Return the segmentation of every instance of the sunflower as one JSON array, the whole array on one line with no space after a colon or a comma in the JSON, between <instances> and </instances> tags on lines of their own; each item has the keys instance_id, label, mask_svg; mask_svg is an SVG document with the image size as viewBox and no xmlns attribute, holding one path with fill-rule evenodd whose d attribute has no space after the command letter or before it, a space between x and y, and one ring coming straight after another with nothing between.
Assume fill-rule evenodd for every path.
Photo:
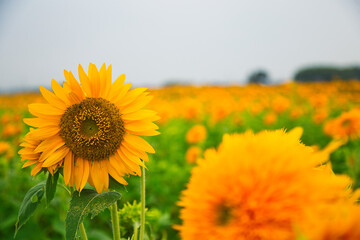
<instances>
[{"instance_id":1,"label":"sunflower","mask_svg":"<svg viewBox=\"0 0 360 240\"><path fill-rule=\"evenodd\" d=\"M318 206L330 205L333 203L347 198L350 192L346 190L351 181L348 177L335 175L326 168L318 166L328 159L329 153L340 144L333 143L323 151L316 152L311 148L299 143L302 130L297 128L287 134L283 130L271 131L263 131L255 135L250 131L243 134L224 135L223 141L217 150L213 149L205 151L203 160L198 160L198 166L194 168L187 189L183 191L179 206L181 206L180 217L183 221L183 225L175 227L180 231L181 238L186 240L199 239L274 239L278 240L287 239L295 239L296 234L295 227L301 227L306 220L307 211L315 214Z\"/></svg>"},{"instance_id":2,"label":"sunflower","mask_svg":"<svg viewBox=\"0 0 360 240\"><path fill-rule=\"evenodd\" d=\"M87 75L80 64L78 68L80 84L72 73L64 70L65 80L62 87L54 78L51 83L53 92L40 86L40 91L47 103L35 103L29 105L29 111L36 118L23 119L25 123L33 127L24 139L23 148L19 152L23 160L28 160L23 167L35 164L30 175L35 175L46 168L51 174L62 167L65 184L76 187L78 191L82 190L87 182L96 188L98 193L108 189L109 181L109 175L122 184L127 184L123 177L130 174L137 175L141 174L140 166L145 166L142 160L148 161L147 153L155 153L154 149L141 136L150 136L160 134L155 130L159 128L152 122L158 119L156 112L143 109L153 98L147 93L145 88L130 89L131 83L124 84L125 75L120 75L112 84L111 65L107 67L104 63L99 71L95 65L90 63Z\"/></svg>"}]
</instances>

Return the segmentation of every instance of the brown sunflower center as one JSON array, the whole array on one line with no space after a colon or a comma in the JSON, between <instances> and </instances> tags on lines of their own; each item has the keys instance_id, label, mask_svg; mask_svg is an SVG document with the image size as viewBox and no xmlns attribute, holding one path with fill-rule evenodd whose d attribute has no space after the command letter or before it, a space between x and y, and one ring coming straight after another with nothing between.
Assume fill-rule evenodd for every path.
<instances>
[{"instance_id":1,"label":"brown sunflower center","mask_svg":"<svg viewBox=\"0 0 360 240\"><path fill-rule=\"evenodd\" d=\"M219 206L217 210L217 224L220 226L224 226L228 224L233 217L232 211L232 207L231 207L227 205L223 204Z\"/></svg>"},{"instance_id":2,"label":"brown sunflower center","mask_svg":"<svg viewBox=\"0 0 360 240\"><path fill-rule=\"evenodd\" d=\"M103 160L114 154L119 147L125 132L123 119L122 121L118 108L113 103L101 98L87 98L78 104L74 104L67 109L61 118L60 125L60 135L73 153L77 156L87 160Z\"/></svg>"}]
</instances>

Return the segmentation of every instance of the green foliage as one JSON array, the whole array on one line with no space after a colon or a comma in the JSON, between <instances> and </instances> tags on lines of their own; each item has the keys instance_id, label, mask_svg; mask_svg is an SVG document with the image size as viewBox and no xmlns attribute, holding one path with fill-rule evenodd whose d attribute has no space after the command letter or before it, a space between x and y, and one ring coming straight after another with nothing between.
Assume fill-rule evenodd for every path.
<instances>
[{"instance_id":1,"label":"green foliage","mask_svg":"<svg viewBox=\"0 0 360 240\"><path fill-rule=\"evenodd\" d=\"M185 137L187 131L196 124L203 124L208 132L206 140L199 145L203 150L210 148L216 148L221 141L224 133L243 132L251 128L255 133L264 129L275 129L284 128L290 130L296 126L301 126L305 129L301 141L307 145L318 145L321 149L332 140L323 133L323 124L317 124L312 121L312 111L308 112L296 119L291 119L288 112L278 114L278 119L273 125L265 125L263 121L266 110L259 114L254 114L245 110L240 115L241 123L234 123L232 115L214 123L210 118L206 118L200 122L177 118L160 125L161 134L157 136L146 139L154 148L157 154L150 154L150 160L146 164L148 169L146 175L146 205L148 209L146 215L146 231L150 239L179 239L177 231L173 229L173 225L180 224L179 215L180 208L175 204L179 201L181 191L185 188L190 176L191 170L196 164L187 163L185 159L185 152L191 145L186 142ZM34 178L30 176L30 168L22 169L19 156L15 155L11 160L0 160L0 220L0 239L12 239L18 210L23 196L19 196L19 192L25 192L39 182L47 180L47 185L43 182L41 190L36 194L30 197L28 204L35 204L37 207L35 212L25 225L21 224L21 230L17 232L16 239L42 240L51 239L57 240L65 239L66 235L64 228L70 198L67 192L58 187L55 195L55 178L41 174ZM140 200L140 177L132 176L126 179L130 185L123 186L110 177L109 188L122 193L122 202L119 201L120 212L121 235L126 238L132 238L134 231L134 226L138 226L140 211L137 203L133 203L134 199ZM359 140L350 140L350 142L336 151L330 156L334 172L347 174L356 179L354 189L360 186L360 144ZM76 209L79 217L75 222L80 224L79 218L83 219L90 240L101 239L111 239L111 224L109 224L110 215L109 211L102 211L95 219L83 218L89 211L82 212L75 206L72 211ZM50 208L40 202L43 195L52 202ZM88 195L95 196L99 195L94 191L85 189L81 196L88 191ZM59 186L63 184L63 178L59 177L57 181ZM339 113L331 113L334 118ZM78 192L72 196L78 198ZM15 153L20 149L16 146Z\"/></svg>"},{"instance_id":2,"label":"green foliage","mask_svg":"<svg viewBox=\"0 0 360 240\"><path fill-rule=\"evenodd\" d=\"M18 214L18 218L16 223L16 227L15 236L19 230L28 220L34 212L39 204L44 194L44 189L45 183L41 182L30 189L26 194L20 207L19 213Z\"/></svg>"},{"instance_id":3,"label":"green foliage","mask_svg":"<svg viewBox=\"0 0 360 240\"><path fill-rule=\"evenodd\" d=\"M98 194L97 192L91 189L83 189L80 195L76 190L72 195L72 197L65 222L66 222L66 240L72 240L75 238L77 230L81 222L83 221L84 217L91 213L91 219L95 216L100 212L109 207L121 197L121 194L117 192L106 192Z\"/></svg>"},{"instance_id":4,"label":"green foliage","mask_svg":"<svg viewBox=\"0 0 360 240\"><path fill-rule=\"evenodd\" d=\"M48 177L46 183L45 189L45 193L46 205L48 206L53 198L54 198L56 190L58 178L59 178L59 171L58 171L53 175L52 176L49 172Z\"/></svg>"},{"instance_id":5,"label":"green foliage","mask_svg":"<svg viewBox=\"0 0 360 240\"><path fill-rule=\"evenodd\" d=\"M124 204L123 208L119 210L119 215L121 231L122 236L126 238L130 238L134 237L134 233L137 231L140 226L141 203L138 203L135 201L131 204L128 202ZM148 239L165 239L166 235L161 231L163 229L164 225L169 223L169 218L164 216L158 209L154 208L152 209L146 209L146 234Z\"/></svg>"},{"instance_id":6,"label":"green foliage","mask_svg":"<svg viewBox=\"0 0 360 240\"><path fill-rule=\"evenodd\" d=\"M343 80L356 79L360 80L360 67L356 67L340 68L328 66L324 66L322 67L310 67L304 68L300 70L296 73L294 77L295 81L301 82L322 81L330 81L336 78L339 78Z\"/></svg>"}]
</instances>

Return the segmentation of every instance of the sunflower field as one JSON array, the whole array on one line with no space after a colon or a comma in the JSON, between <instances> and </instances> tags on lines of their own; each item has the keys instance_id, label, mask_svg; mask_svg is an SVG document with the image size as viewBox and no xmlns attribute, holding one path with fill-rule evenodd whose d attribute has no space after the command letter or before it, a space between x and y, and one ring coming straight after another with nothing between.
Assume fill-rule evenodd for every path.
<instances>
[{"instance_id":1,"label":"sunflower field","mask_svg":"<svg viewBox=\"0 0 360 240\"><path fill-rule=\"evenodd\" d=\"M0 239L83 239L85 228L88 239L113 239L114 221L112 217L115 210L122 239L220 239L360 239L360 208L358 204L360 181L360 81L337 81L318 83L289 83L270 86L255 85L235 86L186 86L176 85L153 89L131 88L121 80L121 85L107 77L107 85L100 81L91 83L91 75L105 76L109 71L89 67L89 82L84 81L86 73L80 76L80 84L69 72L65 72L66 84L52 83L52 89L39 88L41 92L6 94L0 96ZM69 209L83 194L87 196L113 192L120 193L112 207L99 200L98 205L104 204L99 211L91 209L81 217L70 238L68 226ZM140 232L142 202L146 202L144 237ZM133 115L131 110L144 107L148 109ZM60 135L51 126L52 122L60 126ZM56 110L61 118L60 122L55 119ZM108 163L101 162L96 159L108 159ZM103 136L97 133L105 128ZM146 178L146 189L142 186ZM147 190L144 196L140 190ZM48 190L51 185L56 190Z\"/></svg>"}]
</instances>

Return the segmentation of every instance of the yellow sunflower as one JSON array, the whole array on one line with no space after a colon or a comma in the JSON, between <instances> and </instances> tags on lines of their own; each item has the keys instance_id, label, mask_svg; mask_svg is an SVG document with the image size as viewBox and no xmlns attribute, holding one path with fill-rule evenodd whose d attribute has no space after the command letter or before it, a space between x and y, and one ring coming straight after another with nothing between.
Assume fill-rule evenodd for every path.
<instances>
[{"instance_id":1,"label":"yellow sunflower","mask_svg":"<svg viewBox=\"0 0 360 240\"><path fill-rule=\"evenodd\" d=\"M272 239L276 240L295 239L297 233L296 228L301 227L306 220L308 211L316 215L317 207L329 205L335 202L348 198L350 192L346 190L351 181L348 177L335 175L326 168L318 166L328 159L329 153L338 147L340 143L333 143L322 151L316 151L300 143L301 129L295 129L287 134L283 130L273 131L265 131L255 134L249 131L243 134L225 135L221 144L217 150L212 149L205 151L203 160L198 160L198 166L194 168L187 189L183 192L179 204L182 208L180 214L183 224L176 227L180 232L181 238L185 240L205 239L209 240L222 239Z\"/></svg>"},{"instance_id":2,"label":"yellow sunflower","mask_svg":"<svg viewBox=\"0 0 360 240\"><path fill-rule=\"evenodd\" d=\"M109 181L109 175L122 184L127 184L123 177L128 174L137 175L141 174L140 166L145 166L141 160L148 161L147 153L155 153L154 149L141 136L150 136L160 134L156 131L158 127L152 122L158 119L156 112L143 109L153 98L146 93L147 88L137 88L130 91L131 83L124 84L125 74L121 75L112 83L112 70L111 65L107 67L104 63L99 71L95 65L90 63L87 75L80 64L78 68L80 84L72 73L64 70L65 80L62 87L54 78L51 83L53 92L40 86L40 92L48 103L35 103L29 105L29 110L36 118L23 119L25 123L33 127L25 137L23 147L19 152L23 160L28 160L23 167L36 164L30 175L36 175L43 169L47 169L52 173L59 168L63 168L64 181L68 185L75 186L78 191L82 190L87 182L96 188L98 193L108 189Z\"/></svg>"}]
</instances>

